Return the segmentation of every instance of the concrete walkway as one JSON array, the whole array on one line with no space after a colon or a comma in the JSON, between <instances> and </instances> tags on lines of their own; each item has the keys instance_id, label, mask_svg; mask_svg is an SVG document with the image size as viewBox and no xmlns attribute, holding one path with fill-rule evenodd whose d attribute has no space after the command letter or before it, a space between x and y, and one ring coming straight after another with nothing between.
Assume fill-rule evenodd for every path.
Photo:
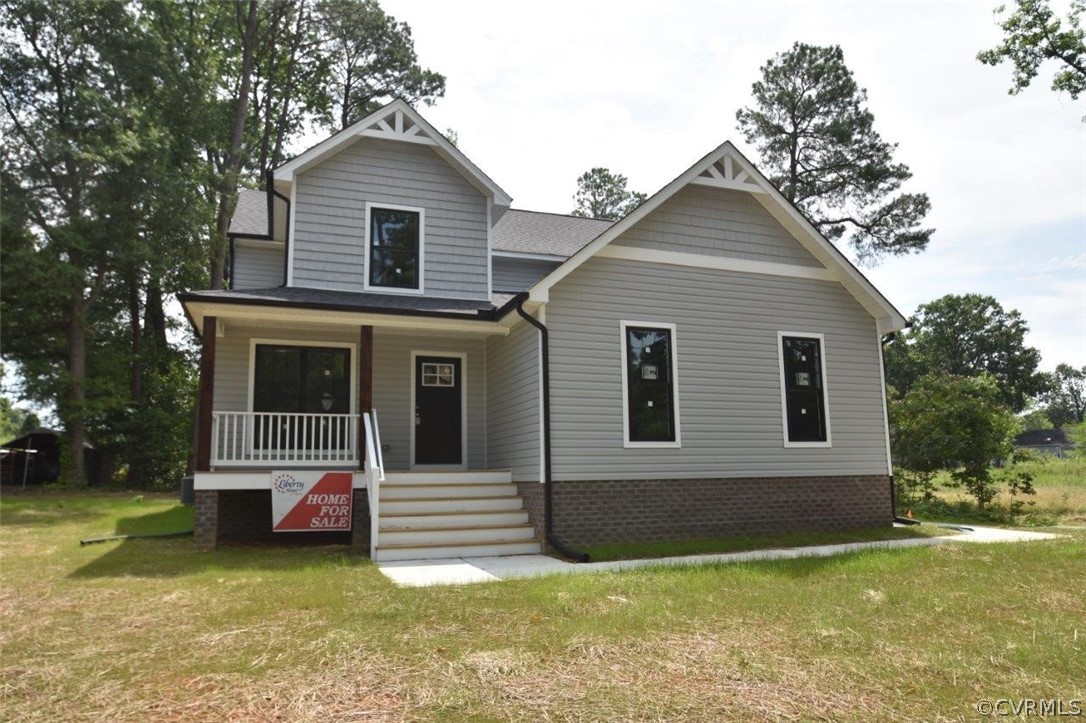
<instances>
[{"instance_id":1,"label":"concrete walkway","mask_svg":"<svg viewBox=\"0 0 1086 723\"><path fill-rule=\"evenodd\" d=\"M387 562L378 563L379 570L397 585L405 587L422 587L442 585L456 585L559 574L578 574L613 571L655 566L688 566L715 563L727 563L812 557L826 557L855 551L930 546L948 543L978 543L1019 542L1058 538L1056 534L971 526L970 530L947 536L864 542L781 549L769 549L732 553L588 563L572 563L543 555L529 555Z\"/></svg>"}]
</instances>

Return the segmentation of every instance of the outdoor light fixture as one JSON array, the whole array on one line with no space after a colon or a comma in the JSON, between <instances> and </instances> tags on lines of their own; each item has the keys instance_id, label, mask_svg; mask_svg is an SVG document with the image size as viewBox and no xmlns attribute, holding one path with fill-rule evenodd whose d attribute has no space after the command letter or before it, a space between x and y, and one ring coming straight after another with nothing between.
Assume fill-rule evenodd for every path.
<instances>
[{"instance_id":1,"label":"outdoor light fixture","mask_svg":"<svg viewBox=\"0 0 1086 723\"><path fill-rule=\"evenodd\" d=\"M334 401L333 396L329 392L325 392L321 397L321 405L324 411L329 412L332 408Z\"/></svg>"}]
</instances>

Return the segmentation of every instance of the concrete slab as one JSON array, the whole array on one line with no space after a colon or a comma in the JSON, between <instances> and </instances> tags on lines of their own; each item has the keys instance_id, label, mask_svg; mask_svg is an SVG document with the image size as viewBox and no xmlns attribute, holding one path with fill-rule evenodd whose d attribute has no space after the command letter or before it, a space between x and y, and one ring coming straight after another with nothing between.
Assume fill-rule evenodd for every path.
<instances>
[{"instance_id":1,"label":"concrete slab","mask_svg":"<svg viewBox=\"0 0 1086 723\"><path fill-rule=\"evenodd\" d=\"M823 557L874 549L892 549L931 546L949 543L1001 543L1053 539L1062 535L1019 530L970 526L968 530L946 536L863 542L780 549L769 549L732 553L586 563L572 563L543 555L526 555L423 561L378 562L379 569L396 584L405 587L467 584L500 580L519 579L558 574L581 574L616 571L648 567L666 567L732 563L810 557Z\"/></svg>"}]
</instances>

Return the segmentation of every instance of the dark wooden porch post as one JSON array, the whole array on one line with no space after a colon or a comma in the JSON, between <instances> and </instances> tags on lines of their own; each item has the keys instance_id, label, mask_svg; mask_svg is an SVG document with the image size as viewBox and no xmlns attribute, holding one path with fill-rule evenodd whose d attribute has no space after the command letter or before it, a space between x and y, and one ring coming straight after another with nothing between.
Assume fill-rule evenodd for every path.
<instances>
[{"instance_id":1,"label":"dark wooden porch post","mask_svg":"<svg viewBox=\"0 0 1086 723\"><path fill-rule=\"evenodd\" d=\"M358 413L361 415L372 411L373 395L373 386L372 382L373 372L373 326L361 326L359 351L360 357L360 369ZM360 421L358 426L360 466L366 460L365 431L364 423Z\"/></svg>"},{"instance_id":2,"label":"dark wooden porch post","mask_svg":"<svg viewBox=\"0 0 1086 723\"><path fill-rule=\"evenodd\" d=\"M205 316L203 321L202 336L202 349L200 365L197 426L196 471L210 471L212 431L212 422L217 316Z\"/></svg>"}]
</instances>

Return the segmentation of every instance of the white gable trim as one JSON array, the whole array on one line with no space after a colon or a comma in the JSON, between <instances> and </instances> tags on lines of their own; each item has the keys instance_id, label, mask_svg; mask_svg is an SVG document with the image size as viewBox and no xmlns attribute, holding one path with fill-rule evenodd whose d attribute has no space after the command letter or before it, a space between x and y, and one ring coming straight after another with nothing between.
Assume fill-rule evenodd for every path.
<instances>
[{"instance_id":1,"label":"white gable trim","mask_svg":"<svg viewBox=\"0 0 1086 723\"><path fill-rule=\"evenodd\" d=\"M512 198L405 101L398 98L357 122L321 142L274 170L274 180L292 182L297 174L333 155L360 138L367 137L432 146L435 152L447 161L481 192L493 201L495 205L507 207L511 205Z\"/></svg>"},{"instance_id":2,"label":"white gable trim","mask_svg":"<svg viewBox=\"0 0 1086 723\"><path fill-rule=\"evenodd\" d=\"M730 142L724 142L572 256L564 263L538 281L529 290L529 299L543 303L548 302L550 288L567 276L690 183L750 192L791 234L811 254L853 295L878 322L879 331L884 334L904 328L908 321L848 260L836 247L816 230ZM718 161L724 168L723 174L717 166Z\"/></svg>"},{"instance_id":3,"label":"white gable trim","mask_svg":"<svg viewBox=\"0 0 1086 723\"><path fill-rule=\"evenodd\" d=\"M837 281L830 271L821 267L809 267L797 265L691 253L662 251L651 249L611 245L598 250L597 257L691 267L770 275L826 281Z\"/></svg>"}]
</instances>

